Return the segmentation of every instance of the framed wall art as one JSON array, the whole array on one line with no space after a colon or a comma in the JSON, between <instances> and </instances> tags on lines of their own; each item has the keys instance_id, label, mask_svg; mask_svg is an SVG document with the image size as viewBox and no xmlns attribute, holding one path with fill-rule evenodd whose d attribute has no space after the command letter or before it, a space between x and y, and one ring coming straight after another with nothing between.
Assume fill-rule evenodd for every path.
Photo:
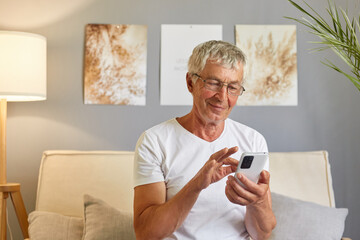
<instances>
[{"instance_id":1,"label":"framed wall art","mask_svg":"<svg viewBox=\"0 0 360 240\"><path fill-rule=\"evenodd\" d=\"M298 102L297 58L296 37L296 25L236 25L236 45L243 50L247 58L247 65L244 86L246 90L242 96L238 100L238 105L277 105L296 106Z\"/></svg>"},{"instance_id":2,"label":"framed wall art","mask_svg":"<svg viewBox=\"0 0 360 240\"><path fill-rule=\"evenodd\" d=\"M86 27L85 46L84 83L84 100L85 104L104 104L127 105L146 105L146 81L147 47L147 26L143 25L125 25L103 24L88 24Z\"/></svg>"}]
</instances>

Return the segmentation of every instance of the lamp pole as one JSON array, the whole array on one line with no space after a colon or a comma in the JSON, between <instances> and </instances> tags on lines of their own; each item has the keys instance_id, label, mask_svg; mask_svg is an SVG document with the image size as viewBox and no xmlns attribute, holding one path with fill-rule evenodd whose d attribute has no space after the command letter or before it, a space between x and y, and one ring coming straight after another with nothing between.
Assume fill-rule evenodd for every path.
<instances>
[{"instance_id":1,"label":"lamp pole","mask_svg":"<svg viewBox=\"0 0 360 240\"><path fill-rule=\"evenodd\" d=\"M19 183L7 183L6 176L6 129L7 107L7 99L1 99L0 106L0 197L1 201L0 206L0 224L1 222L0 231L0 240L7 240L7 233L6 229L7 225L7 217L6 219L7 212L6 203L7 199L10 195L24 238L29 238L28 229L27 212L21 195Z\"/></svg>"},{"instance_id":2,"label":"lamp pole","mask_svg":"<svg viewBox=\"0 0 360 240\"><path fill-rule=\"evenodd\" d=\"M6 128L7 108L7 100L5 99L1 99L0 106L0 184L6 184L6 136Z\"/></svg>"},{"instance_id":3,"label":"lamp pole","mask_svg":"<svg viewBox=\"0 0 360 240\"><path fill-rule=\"evenodd\" d=\"M1 99L0 106L0 186L6 185L6 128L7 108L7 100L5 99ZM0 192L1 196L0 217L1 226L0 229L0 239L6 239L6 200L8 196L8 193L1 190Z\"/></svg>"},{"instance_id":4,"label":"lamp pole","mask_svg":"<svg viewBox=\"0 0 360 240\"><path fill-rule=\"evenodd\" d=\"M6 129L7 107L7 99L1 99L0 106L0 155L0 197L1 201L0 206L0 224L1 222L0 231L0 240L7 240L7 233L6 229L7 225L7 217L6 219L7 212L6 203L7 199L10 195L18 220L21 229L23 234L24 238L29 238L28 229L27 212L21 195L19 183L7 183L6 176Z\"/></svg>"},{"instance_id":5,"label":"lamp pole","mask_svg":"<svg viewBox=\"0 0 360 240\"><path fill-rule=\"evenodd\" d=\"M6 126L7 100L5 99L1 99L0 108L0 184L2 184L6 183Z\"/></svg>"}]
</instances>

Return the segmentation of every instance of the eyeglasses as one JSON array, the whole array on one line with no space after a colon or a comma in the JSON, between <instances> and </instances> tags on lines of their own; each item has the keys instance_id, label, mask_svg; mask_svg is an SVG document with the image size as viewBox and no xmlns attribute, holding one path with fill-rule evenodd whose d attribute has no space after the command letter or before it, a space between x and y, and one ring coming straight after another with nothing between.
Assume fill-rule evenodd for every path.
<instances>
[{"instance_id":1,"label":"eyeglasses","mask_svg":"<svg viewBox=\"0 0 360 240\"><path fill-rule=\"evenodd\" d=\"M223 86L226 86L227 88L227 93L234 96L241 96L245 90L246 89L242 86L241 86L239 82L230 83L226 83L216 79L203 79L200 75L196 74L193 74L193 76L195 76L202 80L205 84L205 88L211 91L218 92L220 92Z\"/></svg>"}]
</instances>

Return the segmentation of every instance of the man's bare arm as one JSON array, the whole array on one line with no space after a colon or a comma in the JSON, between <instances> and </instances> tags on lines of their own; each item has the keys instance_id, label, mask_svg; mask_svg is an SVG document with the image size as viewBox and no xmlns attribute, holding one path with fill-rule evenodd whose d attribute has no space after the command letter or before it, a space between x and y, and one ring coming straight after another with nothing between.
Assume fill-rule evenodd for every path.
<instances>
[{"instance_id":1,"label":"man's bare arm","mask_svg":"<svg viewBox=\"0 0 360 240\"><path fill-rule=\"evenodd\" d=\"M134 227L137 240L148 239L161 239L172 234L183 222L196 201L201 191L209 186L210 184L218 181L230 173L235 171L238 161L228 157L237 151L236 147L229 149L225 148L213 154L203 167L199 171L175 196L166 202L166 187L164 182L158 182L135 187L134 208Z\"/></svg>"},{"instance_id":2,"label":"man's bare arm","mask_svg":"<svg viewBox=\"0 0 360 240\"><path fill-rule=\"evenodd\" d=\"M136 239L161 239L173 233L183 222L196 201L200 191L194 189L190 182L176 195L169 201L165 202L166 192L165 182L160 182L139 186L135 188L134 215L134 226L136 235Z\"/></svg>"}]
</instances>

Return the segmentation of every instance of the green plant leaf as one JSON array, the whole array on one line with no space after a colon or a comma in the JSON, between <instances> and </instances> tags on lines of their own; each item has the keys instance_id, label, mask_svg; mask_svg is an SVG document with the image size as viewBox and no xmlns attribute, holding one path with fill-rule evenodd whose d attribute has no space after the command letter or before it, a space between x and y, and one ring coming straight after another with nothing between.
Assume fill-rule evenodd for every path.
<instances>
[{"instance_id":1,"label":"green plant leaf","mask_svg":"<svg viewBox=\"0 0 360 240\"><path fill-rule=\"evenodd\" d=\"M309 18L304 17L300 19L289 17L284 17L297 22L308 28L310 33L320 38L320 41L312 41L310 42L320 46L310 50L313 52L323 51L329 49L331 49L340 59L346 63L350 70L343 70L327 60L327 64L323 62L325 65L342 74L350 80L357 88L360 92L360 48L359 39L356 32L360 32L360 17L350 19L347 14L347 11L337 7L333 0L328 0L328 7L326 10L330 17L330 24L315 10L307 3L303 1L307 7L311 12L306 10L298 4L291 0L287 0Z\"/></svg>"}]
</instances>

